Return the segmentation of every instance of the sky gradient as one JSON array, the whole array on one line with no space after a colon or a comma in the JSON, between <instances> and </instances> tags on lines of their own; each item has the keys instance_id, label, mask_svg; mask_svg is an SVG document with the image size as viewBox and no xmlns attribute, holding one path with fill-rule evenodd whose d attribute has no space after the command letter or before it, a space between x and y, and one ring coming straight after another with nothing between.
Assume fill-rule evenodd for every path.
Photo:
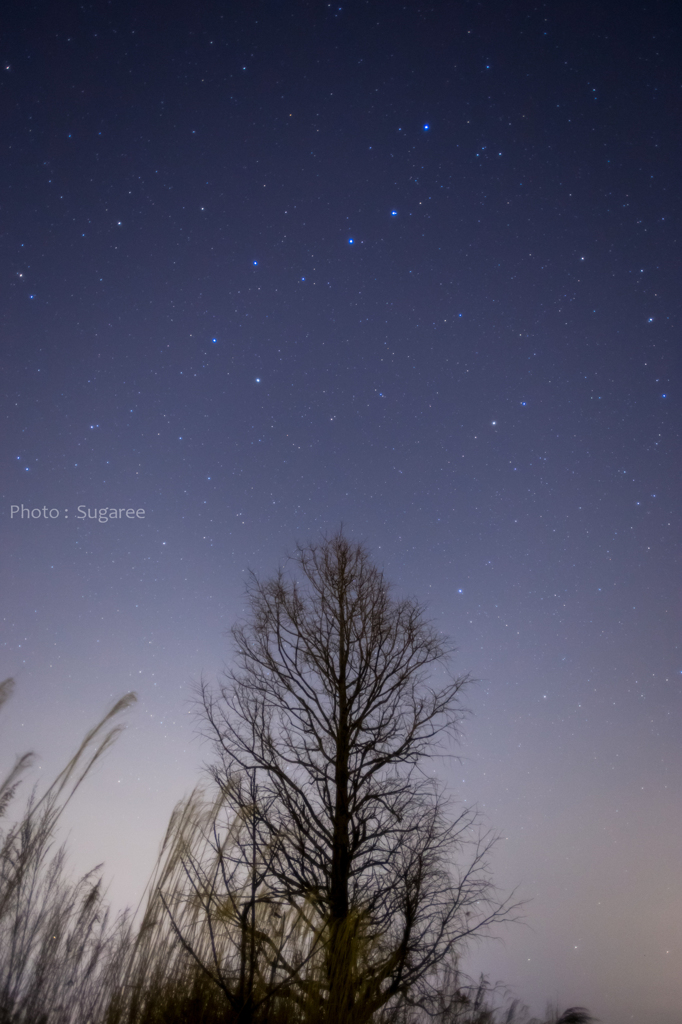
<instances>
[{"instance_id":1,"label":"sky gradient","mask_svg":"<svg viewBox=\"0 0 682 1024\"><path fill-rule=\"evenodd\" d=\"M139 901L173 804L197 782L206 758L190 703L193 681L217 677L232 655L224 632L242 613L244 572L271 573L295 543L339 528L366 542L398 591L425 600L432 620L458 642L455 669L474 675L458 763L439 766L456 799L477 804L502 839L491 865L499 885L529 899L525 924L472 951L465 966L503 980L539 1013L546 999L587 1005L605 1024L677 1024L682 1018L680 527L680 24L674 4L328 3L269 1L250 4L9 4L0 47L2 297L0 327L4 436L2 451L3 673L19 684L0 726L4 764L26 748L40 753L38 776L50 777L112 700L132 688L140 695L126 733L70 810L70 845L79 868L104 861L115 905ZM144 509L144 518L90 519L87 509ZM11 506L57 510L52 519L12 516Z\"/></svg>"}]
</instances>

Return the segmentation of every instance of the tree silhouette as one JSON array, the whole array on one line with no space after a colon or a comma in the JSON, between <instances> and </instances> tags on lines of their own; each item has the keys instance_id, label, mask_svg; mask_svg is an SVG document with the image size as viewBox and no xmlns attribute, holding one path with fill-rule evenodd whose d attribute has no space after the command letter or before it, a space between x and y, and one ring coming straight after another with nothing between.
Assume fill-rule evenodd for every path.
<instances>
[{"instance_id":1,"label":"tree silhouette","mask_svg":"<svg viewBox=\"0 0 682 1024\"><path fill-rule=\"evenodd\" d=\"M252 575L248 586L249 616L232 630L238 662L218 691L201 686L202 708L219 758L214 771L221 784L240 771L257 781L261 803L252 840L263 852L258 862L268 864L268 897L294 909L308 924L307 967L315 966L315 1018L328 1024L360 1024L407 1002L425 1004L439 967L473 935L484 933L493 922L508 918L513 907L497 899L485 865L492 838L478 830L475 813L467 809L452 819L438 783L425 772L425 760L438 751L438 741L455 732L463 714L459 698L468 679L449 677L437 687L429 684L428 671L444 665L454 648L428 622L418 601L396 598L364 546L339 534L296 549L292 575L281 571L264 582ZM298 986L301 1005L312 1006L310 969L291 976L291 963L277 963L276 968Z\"/></svg>"}]
</instances>

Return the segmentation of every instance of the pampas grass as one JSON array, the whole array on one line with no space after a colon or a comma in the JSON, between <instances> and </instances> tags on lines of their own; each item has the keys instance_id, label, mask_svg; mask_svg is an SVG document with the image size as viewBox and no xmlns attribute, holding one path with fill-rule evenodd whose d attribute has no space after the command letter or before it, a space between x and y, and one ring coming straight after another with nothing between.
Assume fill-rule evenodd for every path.
<instances>
[{"instance_id":1,"label":"pampas grass","mask_svg":"<svg viewBox=\"0 0 682 1024\"><path fill-rule=\"evenodd\" d=\"M56 832L62 813L90 770L111 746L122 728L115 720L135 699L131 693L120 700L86 736L75 755L41 797L34 789L18 819L0 834L0 1023L5 1024L70 1024L92 1021L102 1009L102 990L94 981L114 938L98 867L74 882L67 873L65 848L56 846ZM18 786L33 757L29 753L20 757L0 788L0 808L7 817L16 798ZM7 680L0 685L0 705L10 696L14 682Z\"/></svg>"}]
</instances>

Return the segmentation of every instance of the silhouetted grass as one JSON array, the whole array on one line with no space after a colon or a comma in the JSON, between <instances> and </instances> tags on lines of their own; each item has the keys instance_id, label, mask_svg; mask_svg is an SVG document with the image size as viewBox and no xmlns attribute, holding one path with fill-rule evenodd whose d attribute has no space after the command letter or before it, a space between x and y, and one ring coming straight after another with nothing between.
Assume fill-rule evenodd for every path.
<instances>
[{"instance_id":1,"label":"silhouetted grass","mask_svg":"<svg viewBox=\"0 0 682 1024\"><path fill-rule=\"evenodd\" d=\"M65 870L65 848L56 846L56 830L63 811L89 771L115 740L122 727L113 721L135 698L128 694L86 736L75 755L42 796L33 791L20 817L0 834L0 1023L11 1024L68 1024L79 1021L94 1021L103 1009L103 990L96 980L114 939L99 868L72 882ZM8 813L22 775L31 762L31 754L21 756L0 789L0 807L4 816ZM0 684L0 705L11 694L12 680Z\"/></svg>"}]
</instances>

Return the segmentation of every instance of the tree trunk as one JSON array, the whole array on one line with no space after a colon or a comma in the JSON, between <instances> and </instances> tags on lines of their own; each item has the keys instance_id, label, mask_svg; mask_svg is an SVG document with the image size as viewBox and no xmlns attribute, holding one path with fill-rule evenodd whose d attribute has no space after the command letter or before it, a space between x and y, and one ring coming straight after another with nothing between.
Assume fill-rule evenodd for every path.
<instances>
[{"instance_id":1,"label":"tree trunk","mask_svg":"<svg viewBox=\"0 0 682 1024\"><path fill-rule=\"evenodd\" d=\"M349 834L349 766L350 744L347 698L347 652L345 632L345 581L342 571L339 586L339 654L338 702L338 732L336 738L335 781L335 797L330 886L330 928L327 972L329 988L328 1017L327 1024L350 1024L354 1000L353 985L354 972L353 955L354 943L348 929L349 905L349 894L348 890L350 865Z\"/></svg>"}]
</instances>

